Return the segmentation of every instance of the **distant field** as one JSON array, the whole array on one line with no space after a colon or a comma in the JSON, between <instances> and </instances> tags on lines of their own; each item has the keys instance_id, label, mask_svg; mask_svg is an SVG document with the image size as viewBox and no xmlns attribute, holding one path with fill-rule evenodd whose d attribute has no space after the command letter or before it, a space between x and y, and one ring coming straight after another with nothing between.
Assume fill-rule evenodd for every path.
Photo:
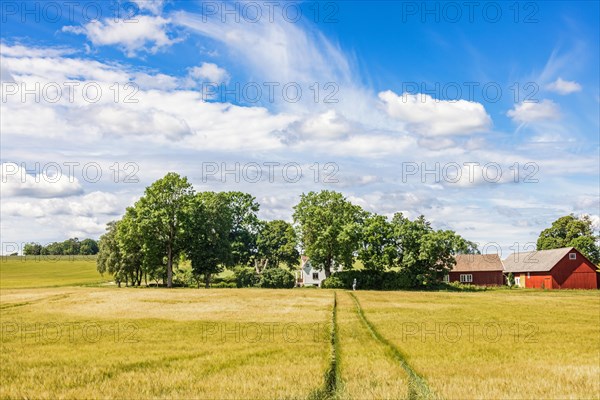
<instances>
[{"instance_id":1,"label":"distant field","mask_svg":"<svg viewBox=\"0 0 600 400\"><path fill-rule=\"evenodd\" d=\"M108 275L103 277L96 271L96 256L0 256L0 288L22 288L68 286L92 285L112 280Z\"/></svg>"},{"instance_id":2,"label":"distant field","mask_svg":"<svg viewBox=\"0 0 600 400\"><path fill-rule=\"evenodd\" d=\"M89 398L201 398L222 399L257 398L318 399L410 398L414 399L537 398L600 399L600 292L594 291L493 290L482 292L353 292L312 289L275 290L261 289L189 289L89 287L103 280L95 275L95 262L79 260L42 264L18 270L21 260L10 260L2 265L0 376L0 398L72 399ZM326 390L325 376L334 364L334 386ZM334 347L331 341L334 295L337 299ZM37 283L39 288L25 287Z\"/></svg>"}]
</instances>

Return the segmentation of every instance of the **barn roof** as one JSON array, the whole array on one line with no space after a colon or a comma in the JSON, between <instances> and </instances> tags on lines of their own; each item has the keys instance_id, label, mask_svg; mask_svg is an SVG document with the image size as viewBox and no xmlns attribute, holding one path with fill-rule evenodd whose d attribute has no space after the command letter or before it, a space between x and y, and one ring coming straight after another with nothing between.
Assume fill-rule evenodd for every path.
<instances>
[{"instance_id":1,"label":"barn roof","mask_svg":"<svg viewBox=\"0 0 600 400\"><path fill-rule=\"evenodd\" d=\"M570 252L576 250L572 247L566 247L557 249L515 253L511 255L503 261L505 272L544 272L549 271L563 258Z\"/></svg>"},{"instance_id":2,"label":"barn roof","mask_svg":"<svg viewBox=\"0 0 600 400\"><path fill-rule=\"evenodd\" d=\"M497 254L487 254L483 255L479 254L464 254L455 256L456 261L456 265L453 267L452 272L467 272L490 271L503 271L503 266L502 262Z\"/></svg>"}]
</instances>

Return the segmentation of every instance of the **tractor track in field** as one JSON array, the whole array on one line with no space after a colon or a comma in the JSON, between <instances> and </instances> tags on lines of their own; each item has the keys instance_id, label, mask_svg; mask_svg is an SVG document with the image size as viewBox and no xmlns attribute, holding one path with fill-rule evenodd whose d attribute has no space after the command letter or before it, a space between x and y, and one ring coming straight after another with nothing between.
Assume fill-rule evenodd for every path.
<instances>
[{"instance_id":1,"label":"tractor track in field","mask_svg":"<svg viewBox=\"0 0 600 400\"><path fill-rule=\"evenodd\" d=\"M337 293L334 292L329 339L330 345L330 357L328 367L324 375L324 382L322 387L318 389L309 396L309 399L314 400L337 399L340 383L338 342L337 311Z\"/></svg>"},{"instance_id":2,"label":"tractor track in field","mask_svg":"<svg viewBox=\"0 0 600 400\"><path fill-rule=\"evenodd\" d=\"M435 399L425 379L417 372L413 369L407 361L405 356L397 347L382 336L366 317L358 299L353 293L347 292L348 294L354 301L358 315L367 329L376 340L382 345L387 348L392 357L398 361L407 374L409 379L408 384L408 399L412 400L423 399Z\"/></svg>"}]
</instances>

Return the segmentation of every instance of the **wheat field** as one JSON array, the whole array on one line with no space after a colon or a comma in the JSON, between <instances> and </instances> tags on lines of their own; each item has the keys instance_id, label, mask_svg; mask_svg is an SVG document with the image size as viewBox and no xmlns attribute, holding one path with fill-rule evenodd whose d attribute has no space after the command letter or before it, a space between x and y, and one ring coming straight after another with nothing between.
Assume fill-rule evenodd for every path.
<instances>
[{"instance_id":1,"label":"wheat field","mask_svg":"<svg viewBox=\"0 0 600 400\"><path fill-rule=\"evenodd\" d=\"M202 289L116 288L76 263L53 263L60 275L47 270L38 279L40 265L30 269L13 261L1 264L0 297L1 342L0 355L0 399L162 398L195 399L283 398L288 399L334 398L339 399L410 399L542 398L599 399L600 395L600 299L598 291L491 290L482 292L353 292L312 289L273 290L267 289ZM326 386L328 373L334 373L335 386Z\"/></svg>"}]
</instances>

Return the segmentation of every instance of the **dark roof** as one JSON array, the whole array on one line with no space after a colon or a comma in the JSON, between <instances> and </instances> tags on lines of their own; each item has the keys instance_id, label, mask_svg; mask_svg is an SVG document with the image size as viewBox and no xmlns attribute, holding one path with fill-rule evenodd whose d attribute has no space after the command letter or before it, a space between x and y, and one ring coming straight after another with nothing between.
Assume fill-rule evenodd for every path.
<instances>
[{"instance_id":1,"label":"dark roof","mask_svg":"<svg viewBox=\"0 0 600 400\"><path fill-rule=\"evenodd\" d=\"M456 261L456 265L453 267L452 272L468 272L491 271L503 271L503 266L502 262L497 254L487 254L483 255L479 254L464 254L455 256Z\"/></svg>"},{"instance_id":2,"label":"dark roof","mask_svg":"<svg viewBox=\"0 0 600 400\"><path fill-rule=\"evenodd\" d=\"M556 249L514 253L503 261L505 272L544 272L549 271L561 260L569 253L574 251L581 257L580 253L576 251L573 247L567 247Z\"/></svg>"}]
</instances>

